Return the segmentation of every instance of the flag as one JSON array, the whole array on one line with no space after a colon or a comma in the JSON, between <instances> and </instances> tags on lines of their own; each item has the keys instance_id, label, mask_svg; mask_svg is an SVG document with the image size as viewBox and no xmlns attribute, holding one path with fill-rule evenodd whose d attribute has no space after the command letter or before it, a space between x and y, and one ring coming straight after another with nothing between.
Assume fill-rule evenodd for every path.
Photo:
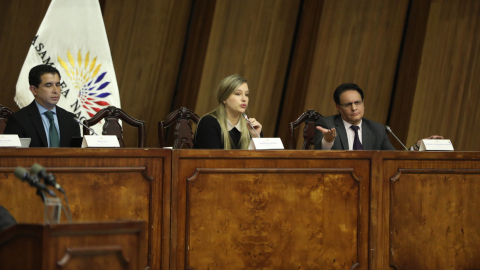
<instances>
[{"instance_id":1,"label":"flag","mask_svg":"<svg viewBox=\"0 0 480 270\"><path fill-rule=\"evenodd\" d=\"M32 42L17 82L15 101L20 108L27 106L35 99L29 88L28 75L31 68L40 64L52 65L60 71L62 95L57 105L66 110L75 114L80 121L91 118L98 111L110 105L120 108L120 98L109 45L99 3L98 0L52 0L38 31ZM102 125L98 124L93 127L99 135L102 131Z\"/></svg>"}]
</instances>

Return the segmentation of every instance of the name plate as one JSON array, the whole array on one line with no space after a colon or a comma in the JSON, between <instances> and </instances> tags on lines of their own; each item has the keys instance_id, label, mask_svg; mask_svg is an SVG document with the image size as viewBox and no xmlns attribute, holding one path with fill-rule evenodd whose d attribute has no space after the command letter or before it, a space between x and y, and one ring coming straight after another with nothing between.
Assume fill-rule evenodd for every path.
<instances>
[{"instance_id":1,"label":"name plate","mask_svg":"<svg viewBox=\"0 0 480 270\"><path fill-rule=\"evenodd\" d=\"M454 149L452 144L450 140L448 139L423 139L419 148L419 151L453 151Z\"/></svg>"},{"instance_id":2,"label":"name plate","mask_svg":"<svg viewBox=\"0 0 480 270\"><path fill-rule=\"evenodd\" d=\"M253 143L254 145L254 149L259 150L273 150L284 149L283 143L282 142L280 138L252 138Z\"/></svg>"},{"instance_id":3,"label":"name plate","mask_svg":"<svg viewBox=\"0 0 480 270\"><path fill-rule=\"evenodd\" d=\"M91 135L85 135L83 139L82 146L82 148L88 148L92 147L103 148L111 148L120 147L119 142L117 136L113 135L103 135L99 136Z\"/></svg>"},{"instance_id":4,"label":"name plate","mask_svg":"<svg viewBox=\"0 0 480 270\"><path fill-rule=\"evenodd\" d=\"M21 143L18 135L14 134L8 134L10 135L2 134L0 136L0 147L21 147Z\"/></svg>"}]
</instances>

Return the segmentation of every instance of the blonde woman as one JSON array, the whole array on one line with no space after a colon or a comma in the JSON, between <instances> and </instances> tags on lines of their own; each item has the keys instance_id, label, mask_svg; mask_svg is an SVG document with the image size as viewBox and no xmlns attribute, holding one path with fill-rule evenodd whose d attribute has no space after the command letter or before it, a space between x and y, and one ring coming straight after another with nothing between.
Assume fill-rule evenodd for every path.
<instances>
[{"instance_id":1,"label":"blonde woman","mask_svg":"<svg viewBox=\"0 0 480 270\"><path fill-rule=\"evenodd\" d=\"M195 136L195 148L200 149L249 149L252 137L257 137L256 132L261 135L262 125L254 118L247 119L255 129L255 132L242 115L247 111L249 100L249 91L247 81L242 77L238 75L230 75L222 80L217 91L217 96L218 106L212 111L203 116L198 125Z\"/></svg>"}]
</instances>

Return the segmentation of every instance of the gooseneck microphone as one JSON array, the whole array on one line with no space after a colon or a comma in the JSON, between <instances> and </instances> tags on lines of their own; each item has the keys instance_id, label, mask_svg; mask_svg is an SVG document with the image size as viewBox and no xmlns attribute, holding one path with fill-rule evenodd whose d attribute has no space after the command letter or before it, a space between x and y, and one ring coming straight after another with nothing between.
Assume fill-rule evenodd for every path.
<instances>
[{"instance_id":1,"label":"gooseneck microphone","mask_svg":"<svg viewBox=\"0 0 480 270\"><path fill-rule=\"evenodd\" d=\"M251 127L257 136L259 139L260 137L260 136L256 131L252 124L250 122L246 114L244 113L242 113L242 115L246 120L247 122Z\"/></svg>"},{"instance_id":2,"label":"gooseneck microphone","mask_svg":"<svg viewBox=\"0 0 480 270\"><path fill-rule=\"evenodd\" d=\"M41 183L37 177L35 176L30 175L26 169L21 167L17 167L14 171L14 175L19 179L22 181L26 181L29 185L43 191L47 192L50 196L55 197L57 197L54 192L47 188L45 184Z\"/></svg>"},{"instance_id":3,"label":"gooseneck microphone","mask_svg":"<svg viewBox=\"0 0 480 270\"><path fill-rule=\"evenodd\" d=\"M46 169L37 163L35 163L31 168L31 173L38 176L39 178L43 179L46 185L49 185L54 187L58 190L63 193L65 193L65 192L61 186L57 183L54 175L46 172Z\"/></svg>"},{"instance_id":4,"label":"gooseneck microphone","mask_svg":"<svg viewBox=\"0 0 480 270\"><path fill-rule=\"evenodd\" d=\"M96 134L94 130L91 128L82 123L79 119L75 118L73 119L79 124L85 127L90 130L91 133L92 131L93 135L99 136L97 135L99 134Z\"/></svg>"},{"instance_id":5,"label":"gooseneck microphone","mask_svg":"<svg viewBox=\"0 0 480 270\"><path fill-rule=\"evenodd\" d=\"M387 125L385 126L387 131L391 133L396 139L405 149L406 150L408 151L409 150L397 137L393 132L389 126Z\"/></svg>"}]
</instances>

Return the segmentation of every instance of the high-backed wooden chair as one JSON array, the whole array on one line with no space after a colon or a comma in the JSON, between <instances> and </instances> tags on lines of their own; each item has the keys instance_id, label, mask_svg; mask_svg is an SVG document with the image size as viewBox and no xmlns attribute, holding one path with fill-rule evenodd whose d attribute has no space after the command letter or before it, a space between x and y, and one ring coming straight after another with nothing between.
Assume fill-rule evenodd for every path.
<instances>
[{"instance_id":1,"label":"high-backed wooden chair","mask_svg":"<svg viewBox=\"0 0 480 270\"><path fill-rule=\"evenodd\" d=\"M298 119L290 123L288 127L290 138L289 144L291 149L296 149L296 142L295 137L294 130L298 127L304 122L303 136L304 140L303 142L302 149L310 149L310 147L314 146L314 142L315 124L317 120L323 116L319 113L313 110L308 110L303 113Z\"/></svg>"},{"instance_id":2,"label":"high-backed wooden chair","mask_svg":"<svg viewBox=\"0 0 480 270\"><path fill-rule=\"evenodd\" d=\"M145 122L141 120L137 120L126 113L121 109L114 106L109 106L103 109L98 112L91 118L82 122L87 126L90 127L98 123L103 119L105 120L102 133L104 135L116 135L119 140L120 147L125 147L123 140L123 130L118 121L119 119L128 124L138 129L138 148L144 148L146 143ZM90 135L90 130L83 126L83 135Z\"/></svg>"},{"instance_id":3,"label":"high-backed wooden chair","mask_svg":"<svg viewBox=\"0 0 480 270\"><path fill-rule=\"evenodd\" d=\"M13 111L8 108L9 107L4 107L4 106L0 104L0 134L3 134L4 130L6 126L6 121L7 123L8 118L12 113L13 115Z\"/></svg>"},{"instance_id":4,"label":"high-backed wooden chair","mask_svg":"<svg viewBox=\"0 0 480 270\"><path fill-rule=\"evenodd\" d=\"M159 144L161 148L165 147L165 129L174 123L176 124L174 131L174 141L173 148L176 149L189 148L189 149L193 148L193 133L191 125L191 120L197 125L200 119L198 115L191 110L184 107L179 108L179 109L172 112L167 116L165 120L158 123L158 134Z\"/></svg>"}]
</instances>

